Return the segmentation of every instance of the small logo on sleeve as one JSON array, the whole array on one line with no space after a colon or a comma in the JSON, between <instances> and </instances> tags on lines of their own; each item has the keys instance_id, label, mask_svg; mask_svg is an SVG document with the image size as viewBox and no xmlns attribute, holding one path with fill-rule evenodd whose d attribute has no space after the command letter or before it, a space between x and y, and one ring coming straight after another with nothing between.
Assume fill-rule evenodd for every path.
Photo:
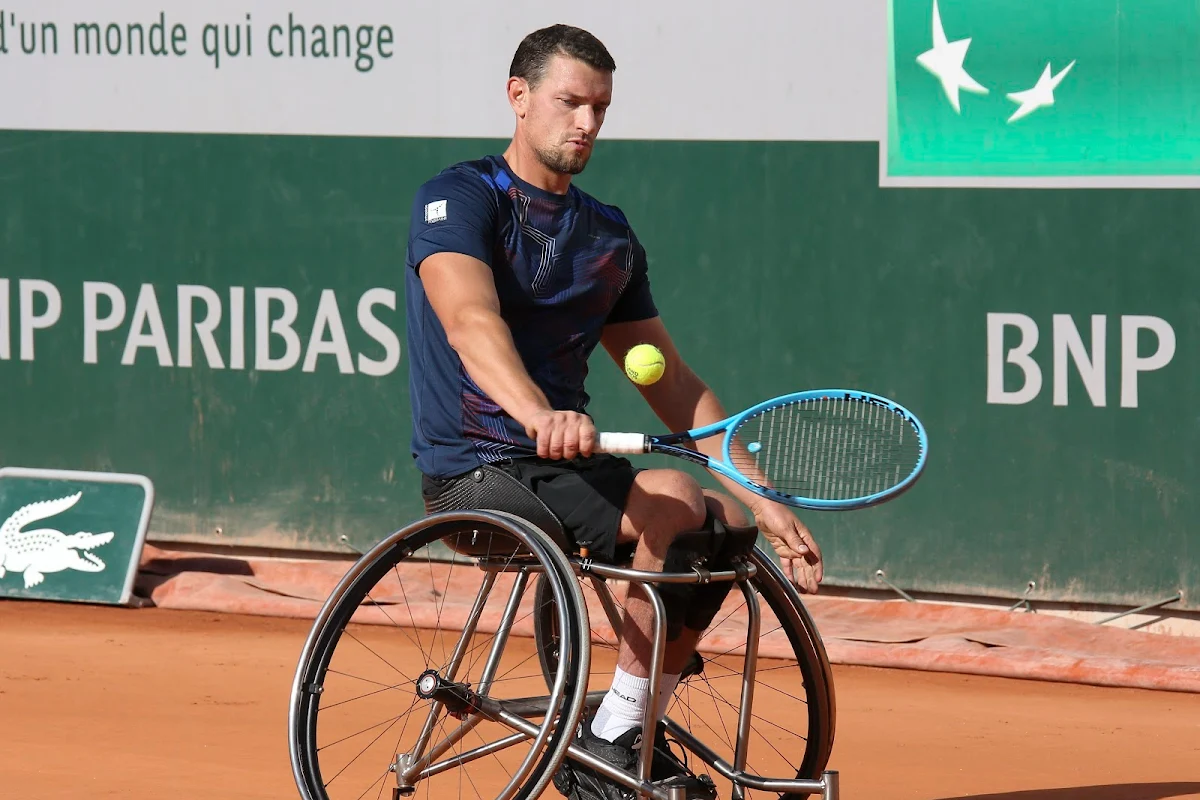
<instances>
[{"instance_id":1,"label":"small logo on sleeve","mask_svg":"<svg viewBox=\"0 0 1200 800\"><path fill-rule=\"evenodd\" d=\"M425 205L425 222L428 224L444 221L447 217L447 200L436 200Z\"/></svg>"}]
</instances>

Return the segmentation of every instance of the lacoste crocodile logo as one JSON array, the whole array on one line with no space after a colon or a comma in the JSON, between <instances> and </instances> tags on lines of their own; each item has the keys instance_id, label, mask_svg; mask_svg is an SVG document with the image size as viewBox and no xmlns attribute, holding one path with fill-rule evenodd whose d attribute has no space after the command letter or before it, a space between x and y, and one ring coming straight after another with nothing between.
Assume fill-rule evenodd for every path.
<instances>
[{"instance_id":1,"label":"lacoste crocodile logo","mask_svg":"<svg viewBox=\"0 0 1200 800\"><path fill-rule=\"evenodd\" d=\"M96 533L80 532L69 535L55 529L47 528L23 531L26 525L55 516L72 508L81 499L82 491L66 497L28 504L15 511L0 527L0 579L9 571L23 573L25 589L39 585L44 579L45 574L71 569L84 572L97 573L105 570L105 563L98 557L87 551L110 542L114 536L113 532Z\"/></svg>"}]
</instances>

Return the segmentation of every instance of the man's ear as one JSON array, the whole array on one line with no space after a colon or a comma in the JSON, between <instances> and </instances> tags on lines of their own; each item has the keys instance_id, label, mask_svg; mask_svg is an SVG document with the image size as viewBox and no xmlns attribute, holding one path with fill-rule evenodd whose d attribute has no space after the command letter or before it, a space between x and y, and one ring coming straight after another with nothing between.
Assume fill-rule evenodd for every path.
<instances>
[{"instance_id":1,"label":"man's ear","mask_svg":"<svg viewBox=\"0 0 1200 800\"><path fill-rule=\"evenodd\" d=\"M507 93L510 104L518 118L522 118L526 115L528 107L530 89L527 81L523 78L514 76L509 78L507 84Z\"/></svg>"}]
</instances>

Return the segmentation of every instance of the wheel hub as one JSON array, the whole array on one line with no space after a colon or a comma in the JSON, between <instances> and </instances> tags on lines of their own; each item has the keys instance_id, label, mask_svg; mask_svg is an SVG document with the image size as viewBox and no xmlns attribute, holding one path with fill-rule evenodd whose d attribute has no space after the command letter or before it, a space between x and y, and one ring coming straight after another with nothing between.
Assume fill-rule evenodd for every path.
<instances>
[{"instance_id":1,"label":"wheel hub","mask_svg":"<svg viewBox=\"0 0 1200 800\"><path fill-rule=\"evenodd\" d=\"M419 676L416 682L416 694L423 699L440 702L451 716L461 719L480 711L482 698L465 683L445 680L436 670L428 669Z\"/></svg>"}]
</instances>

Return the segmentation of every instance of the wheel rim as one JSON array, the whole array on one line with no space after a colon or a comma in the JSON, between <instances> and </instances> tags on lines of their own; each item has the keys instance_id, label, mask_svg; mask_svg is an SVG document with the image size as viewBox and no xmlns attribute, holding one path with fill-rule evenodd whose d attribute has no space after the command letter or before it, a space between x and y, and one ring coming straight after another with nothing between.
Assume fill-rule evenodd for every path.
<instances>
[{"instance_id":1,"label":"wheel rim","mask_svg":"<svg viewBox=\"0 0 1200 800\"><path fill-rule=\"evenodd\" d=\"M776 651L782 635L790 646L791 659L768 659L760 655L755 688L751 745L747 769L764 777L814 779L820 777L832 748L834 704L828 662L822 643L796 592L769 558L756 549L750 557L758 571L751 583L765 602L760 640L773 638ZM717 653L704 652L704 672L681 682L668 708L667 715L732 764L745 633L739 633L740 648L716 647ZM584 597L591 606L593 653L589 690L592 699L608 688L618 645L599 603L600 596L591 580L584 579ZM730 627L746 604L736 586L700 644L700 650L712 650L712 630ZM546 613L537 615L540 660L543 671L555 669L555 629ZM720 796L728 796L730 786L693 755L688 764L695 772L705 772L717 780ZM800 713L808 720L802 736L793 731ZM536 601L541 612L548 608L540 581ZM745 798L780 796L776 794L746 790ZM802 756L793 756L791 742L803 742ZM615 597L618 612L623 612L619 597ZM793 686L798 682L804 691L800 695ZM769 622L768 607L775 620Z\"/></svg>"},{"instance_id":2,"label":"wheel rim","mask_svg":"<svg viewBox=\"0 0 1200 800\"><path fill-rule=\"evenodd\" d=\"M457 680L480 687L489 668L492 684L482 694L490 699L504 699L505 690L515 692L535 678L543 696L546 692L532 642L509 634L497 658L492 659L504 616L490 618L486 596L474 636L464 638L457 629L452 643L419 615L419 600L391 606L375 589L388 572L397 572L395 583L406 592L399 566L406 563L431 564L416 560L421 550L461 530L464 521L488 531L502 530L520 540L532 557L525 561L543 571L541 576L565 604L558 621L577 632L568 643L573 659L587 663L587 652L580 652L578 633L587 622L575 581L565 579L566 559L541 533L495 513L447 513L430 517L390 537L357 562L332 594L314 624L294 679L290 731L294 774L303 795L314 800L388 796L396 778L374 764L377 775L364 791L340 789L361 784L331 773L332 747L374 736L373 743L391 738L400 753L430 724L428 707L418 728L412 728L417 702L408 703L406 725L384 716L377 736L368 727L339 732L327 719L335 709L379 705L405 694L401 683L415 688L417 674L431 666L444 673L456 650L463 649ZM457 771L463 788L459 796L508 798L532 796L543 788L557 766L583 702L583 684L565 669L556 673L556 685L549 695L549 715L537 720L534 739L478 756L471 763L445 770L418 782L416 797L445 794L431 787L444 784L443 775ZM500 740L496 731L513 734L498 721L478 722L430 767L434 768ZM468 573L483 574L477 566L452 561L428 567L434 581L444 588L459 587ZM395 667L380 641L388 634L424 654L420 669ZM352 650L379 669L391 668L390 678L345 669L338 656L341 649ZM497 574L488 595L496 595L507 612L520 578L503 571ZM434 722L427 751L452 738L443 710ZM478 785L483 758L509 771L485 788ZM331 697L330 682L348 676L358 687L350 697ZM359 622L365 605L391 623L369 626ZM451 592L443 591L433 624L441 621ZM506 759L523 747L528 751L518 764ZM522 627L521 608L515 607L514 628ZM520 563L510 556L499 564L515 569ZM354 773L361 751L343 769ZM532 675L519 674L522 664L533 664ZM550 725L557 717L569 725ZM506 661L510 649L516 654Z\"/></svg>"}]
</instances>

